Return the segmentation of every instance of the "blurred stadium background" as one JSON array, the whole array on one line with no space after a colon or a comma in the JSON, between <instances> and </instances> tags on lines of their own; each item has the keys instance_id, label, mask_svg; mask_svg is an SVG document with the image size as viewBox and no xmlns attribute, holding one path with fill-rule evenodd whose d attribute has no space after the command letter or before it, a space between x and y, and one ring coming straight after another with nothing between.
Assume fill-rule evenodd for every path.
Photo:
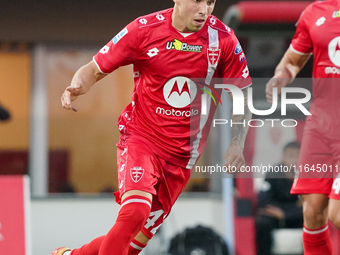
<instances>
[{"instance_id":1,"label":"blurred stadium background","mask_svg":"<svg viewBox=\"0 0 340 255\"><path fill-rule=\"evenodd\" d=\"M172 7L172 1L140 0L54 1L1 1L0 34L0 102L11 114L11 120L0 123L0 175L29 175L31 186L30 213L26 216L30 226L29 230L31 245L27 254L40 255L47 254L57 246L77 247L97 236L105 234L114 222L119 208L111 193L117 189L116 158L115 144L118 140L117 117L129 102L133 84L131 66L121 68L97 84L90 93L76 102L78 113L63 110L60 104L60 97L75 71L82 65L88 62L97 51L129 22L141 15ZM263 177L253 178L223 178L219 175L207 176L195 174L167 220L143 254L147 255L166 254L171 238L189 228L199 225L211 228L226 241L230 254L243 255L255 255L255 244L253 214L256 203L256 192ZM264 93L265 80L272 76L276 65L287 48L295 28L294 24L299 16L294 9L301 13L301 6L306 6L308 2L269 1L262 3L251 1L245 4L234 0L218 0L213 14L229 25L236 33L246 54L251 75L254 79L256 108L269 109ZM246 145L247 164L275 164L280 161L283 146L288 142L294 140L300 141L304 118L293 108L289 117L300 120L298 127L289 129L278 126L272 128L267 125L259 129L250 129ZM223 160L223 152L228 142L228 135L220 130L214 130L199 165L215 165ZM1 238L6 225L0 217L0 249L6 239ZM300 76L307 77L311 76L311 62ZM10 210L2 203L0 211ZM254 10L249 17L243 12ZM5 197L7 193L1 193L0 197ZM269 9L264 16L263 9ZM301 246L300 240L294 245ZM204 253L190 253L199 255Z\"/></svg>"}]
</instances>

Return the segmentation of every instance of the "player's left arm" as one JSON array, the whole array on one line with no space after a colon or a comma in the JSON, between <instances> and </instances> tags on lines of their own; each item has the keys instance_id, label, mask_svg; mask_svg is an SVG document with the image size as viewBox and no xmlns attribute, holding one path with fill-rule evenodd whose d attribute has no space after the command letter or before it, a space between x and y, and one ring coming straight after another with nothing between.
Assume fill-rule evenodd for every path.
<instances>
[{"instance_id":1,"label":"player's left arm","mask_svg":"<svg viewBox=\"0 0 340 255\"><path fill-rule=\"evenodd\" d=\"M232 123L233 123L231 131L231 141L227 150L225 153L224 157L226 161L225 165L227 168L230 164L230 168L236 167L236 170L240 170L241 166L245 166L245 161L243 153L246 136L249 128L247 124L250 119L252 118L252 114L248 108L247 105L248 96L247 89L243 89L242 92L244 96L244 104L245 108L244 115L237 115L233 114L232 119ZM229 93L232 100L233 98L232 93Z\"/></svg>"}]
</instances>

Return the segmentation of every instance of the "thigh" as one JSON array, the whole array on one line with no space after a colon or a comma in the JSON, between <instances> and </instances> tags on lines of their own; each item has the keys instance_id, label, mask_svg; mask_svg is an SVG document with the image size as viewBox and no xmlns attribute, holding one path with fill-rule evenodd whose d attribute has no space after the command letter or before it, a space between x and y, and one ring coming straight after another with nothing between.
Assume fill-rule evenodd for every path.
<instances>
[{"instance_id":1,"label":"thigh","mask_svg":"<svg viewBox=\"0 0 340 255\"><path fill-rule=\"evenodd\" d=\"M333 174L330 171L331 168L328 166L332 165L332 152L330 147L328 143L328 140L315 133L306 133L303 137L300 153L297 165L297 169L293 185L291 191L292 194L324 194L328 195L331 191Z\"/></svg>"},{"instance_id":2,"label":"thigh","mask_svg":"<svg viewBox=\"0 0 340 255\"><path fill-rule=\"evenodd\" d=\"M146 144L140 144L136 142L131 142L120 141L117 145L117 161L118 179L119 191L115 193L116 199L119 204L122 196L127 192L136 191L140 191L156 195L157 193L155 186L158 182L160 169L160 164L157 158L147 146Z\"/></svg>"}]
</instances>

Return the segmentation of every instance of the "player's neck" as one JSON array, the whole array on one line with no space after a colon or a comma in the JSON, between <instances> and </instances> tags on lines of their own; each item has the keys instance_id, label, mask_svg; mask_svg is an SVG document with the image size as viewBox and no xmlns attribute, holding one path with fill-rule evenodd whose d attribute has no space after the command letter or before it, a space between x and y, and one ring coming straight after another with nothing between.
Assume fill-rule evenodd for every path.
<instances>
[{"instance_id":1,"label":"player's neck","mask_svg":"<svg viewBox=\"0 0 340 255\"><path fill-rule=\"evenodd\" d=\"M186 26L184 21L181 18L176 7L177 6L175 6L172 13L171 18L171 24L177 31L182 32L186 32L184 33L191 32L193 31L189 31Z\"/></svg>"}]
</instances>

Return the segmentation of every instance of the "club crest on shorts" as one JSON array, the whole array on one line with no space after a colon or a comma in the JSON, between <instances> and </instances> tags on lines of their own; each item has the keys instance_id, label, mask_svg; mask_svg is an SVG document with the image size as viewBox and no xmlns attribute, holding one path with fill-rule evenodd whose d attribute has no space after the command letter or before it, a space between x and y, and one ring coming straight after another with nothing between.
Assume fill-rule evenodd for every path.
<instances>
[{"instance_id":1,"label":"club crest on shorts","mask_svg":"<svg viewBox=\"0 0 340 255\"><path fill-rule=\"evenodd\" d=\"M142 178L144 174L144 169L141 167L134 167L130 169L130 174L131 178L135 183L139 182Z\"/></svg>"},{"instance_id":2,"label":"club crest on shorts","mask_svg":"<svg viewBox=\"0 0 340 255\"><path fill-rule=\"evenodd\" d=\"M216 47L211 47L207 49L207 53L208 59L210 65L213 66L217 65L220 57L220 49Z\"/></svg>"}]
</instances>

